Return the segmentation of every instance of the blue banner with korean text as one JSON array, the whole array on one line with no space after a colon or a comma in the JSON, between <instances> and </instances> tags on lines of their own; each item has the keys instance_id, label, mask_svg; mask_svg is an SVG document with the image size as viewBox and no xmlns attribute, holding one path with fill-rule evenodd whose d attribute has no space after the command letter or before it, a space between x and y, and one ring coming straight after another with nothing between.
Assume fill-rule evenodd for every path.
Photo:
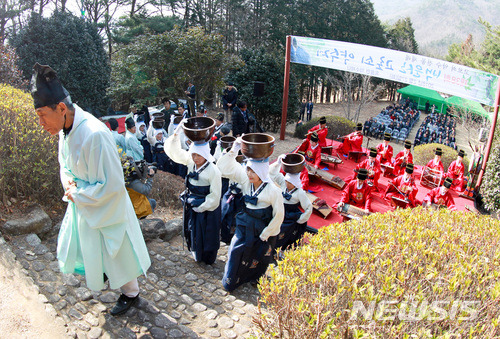
<instances>
[{"instance_id":1,"label":"blue banner with korean text","mask_svg":"<svg viewBox=\"0 0 500 339\"><path fill-rule=\"evenodd\" d=\"M441 60L399 51L371 46L332 40L292 36L291 57L290 62L341 70L352 72L418 86L476 101L493 107L499 76L475 69Z\"/></svg>"}]
</instances>

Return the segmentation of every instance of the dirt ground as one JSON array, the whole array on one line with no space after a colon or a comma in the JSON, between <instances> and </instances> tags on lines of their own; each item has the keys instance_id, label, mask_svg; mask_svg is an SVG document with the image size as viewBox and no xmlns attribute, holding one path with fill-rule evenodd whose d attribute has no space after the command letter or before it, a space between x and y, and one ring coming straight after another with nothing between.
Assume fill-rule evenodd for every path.
<instances>
[{"instance_id":1,"label":"dirt ground","mask_svg":"<svg viewBox=\"0 0 500 339\"><path fill-rule=\"evenodd\" d=\"M0 338L41 338L45 339L67 338L66 329L61 318L54 317L55 310L51 313L45 310L45 306L34 287L21 272L21 266L17 263L7 259L9 252L3 239L0 240Z\"/></svg>"}]
</instances>

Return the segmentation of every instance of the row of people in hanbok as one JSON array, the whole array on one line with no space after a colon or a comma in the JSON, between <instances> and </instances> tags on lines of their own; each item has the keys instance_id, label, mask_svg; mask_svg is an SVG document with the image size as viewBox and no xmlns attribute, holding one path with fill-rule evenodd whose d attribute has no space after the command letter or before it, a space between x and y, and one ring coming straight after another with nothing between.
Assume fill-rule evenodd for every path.
<instances>
[{"instance_id":1,"label":"row of people in hanbok","mask_svg":"<svg viewBox=\"0 0 500 339\"><path fill-rule=\"evenodd\" d=\"M189 249L196 261L211 264L215 262L221 239L229 243L228 256L222 282L224 288L230 291L247 282L256 281L264 274L275 253L277 247L287 248L296 243L305 230L305 225L312 211L312 206L301 187L299 174L287 174L283 176L279 171L279 162L270 166L268 159L260 160L247 160L243 166L237 159L241 144L241 138L236 139L231 149L223 152L219 144L214 152L220 156L216 162L210 151L209 143L191 143L188 150L182 148L181 141L183 135L181 123L165 141L164 149L168 157L176 162L187 166L188 172L185 179L186 189L182 196L184 211L184 236ZM226 181L227 191L223 191L223 181Z\"/></svg>"}]
</instances>

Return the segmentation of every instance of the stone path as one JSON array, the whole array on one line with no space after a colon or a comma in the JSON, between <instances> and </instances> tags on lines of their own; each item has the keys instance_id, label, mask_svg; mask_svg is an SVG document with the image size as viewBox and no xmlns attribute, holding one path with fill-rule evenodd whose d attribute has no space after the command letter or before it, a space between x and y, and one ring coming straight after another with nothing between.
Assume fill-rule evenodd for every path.
<instances>
[{"instance_id":1,"label":"stone path","mask_svg":"<svg viewBox=\"0 0 500 339\"><path fill-rule=\"evenodd\" d=\"M9 244L18 261L39 290L40 296L49 312L62 318L68 329L68 336L78 338L242 338L257 335L252 326L252 318L255 314L259 294L257 289L249 284L243 285L232 294L223 290L221 283L228 247L222 243L216 263L212 266L195 263L187 248L183 249L181 237L177 237L168 242L160 240L147 242L152 264L147 277L139 277L141 300L123 316L112 317L108 312L116 301L120 293L116 290L91 291L87 288L83 277L75 275L64 275L59 272L58 263L55 256L57 236L42 242L35 234L13 237Z\"/></svg>"}]
</instances>

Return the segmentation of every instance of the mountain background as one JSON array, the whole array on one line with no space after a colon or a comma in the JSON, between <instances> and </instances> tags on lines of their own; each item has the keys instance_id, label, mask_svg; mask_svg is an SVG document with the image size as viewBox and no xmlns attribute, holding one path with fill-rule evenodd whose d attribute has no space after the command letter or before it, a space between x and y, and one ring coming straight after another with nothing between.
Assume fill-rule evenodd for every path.
<instances>
[{"instance_id":1,"label":"mountain background","mask_svg":"<svg viewBox=\"0 0 500 339\"><path fill-rule=\"evenodd\" d=\"M372 0L376 14L383 23L393 24L400 18L410 17L415 33L415 37L419 47L419 54L435 57L444 57L447 53L450 44L463 42L472 33L474 44L479 47L484 38L485 33L483 27L479 22L480 17L494 26L500 25L500 0Z\"/></svg>"}]
</instances>

